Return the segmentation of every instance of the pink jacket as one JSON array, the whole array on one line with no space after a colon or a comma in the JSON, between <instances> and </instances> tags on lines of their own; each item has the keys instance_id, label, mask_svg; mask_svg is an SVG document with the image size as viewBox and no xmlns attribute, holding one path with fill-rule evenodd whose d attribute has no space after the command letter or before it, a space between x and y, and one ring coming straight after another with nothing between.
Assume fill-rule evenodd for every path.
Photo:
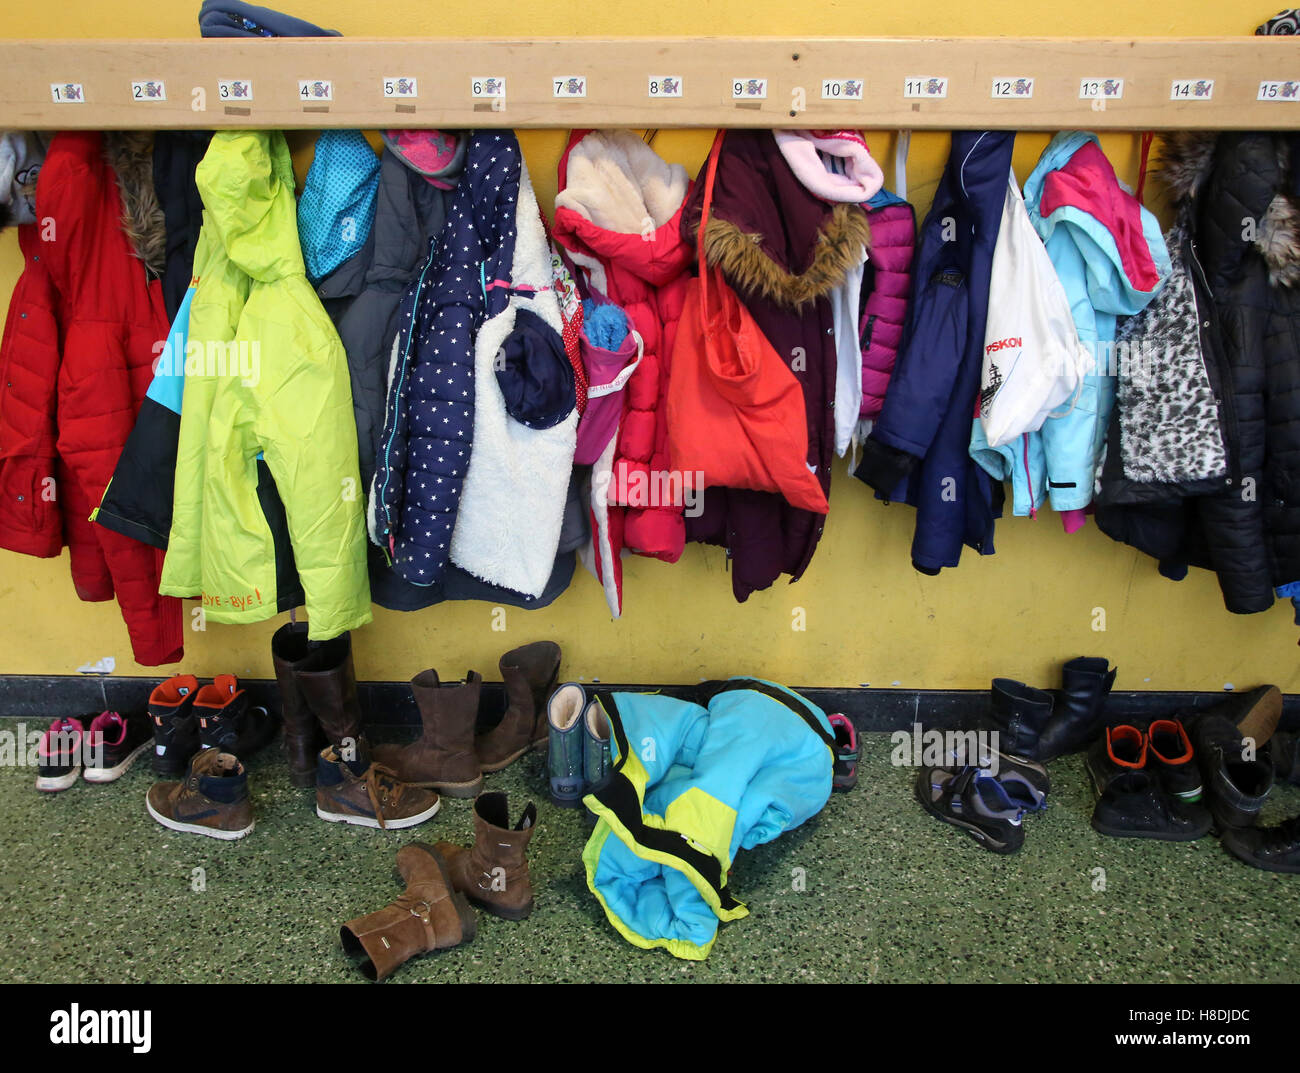
<instances>
[{"instance_id":1,"label":"pink jacket","mask_svg":"<svg viewBox=\"0 0 1300 1073\"><path fill-rule=\"evenodd\" d=\"M883 191L867 205L871 236L870 260L867 276L871 289L861 304L860 327L863 372L861 418L874 419L879 415L896 360L911 295L911 272L916 232L914 211L909 203Z\"/></svg>"}]
</instances>

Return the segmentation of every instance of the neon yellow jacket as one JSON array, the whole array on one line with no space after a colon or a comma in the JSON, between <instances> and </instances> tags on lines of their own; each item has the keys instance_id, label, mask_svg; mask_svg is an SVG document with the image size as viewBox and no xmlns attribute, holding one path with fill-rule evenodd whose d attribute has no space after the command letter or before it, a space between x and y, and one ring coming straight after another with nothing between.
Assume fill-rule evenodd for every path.
<instances>
[{"instance_id":1,"label":"neon yellow jacket","mask_svg":"<svg viewBox=\"0 0 1300 1073\"><path fill-rule=\"evenodd\" d=\"M259 621L284 610L276 576L287 576L258 493L257 459L262 453L281 499L313 640L325 640L371 621L364 524L355 424L344 347L306 276L297 233L292 162L282 133L233 130L216 133L195 177L205 208L195 263L196 288L191 306L172 524L160 588L163 595L201 596L207 619L223 623Z\"/></svg>"}]
</instances>

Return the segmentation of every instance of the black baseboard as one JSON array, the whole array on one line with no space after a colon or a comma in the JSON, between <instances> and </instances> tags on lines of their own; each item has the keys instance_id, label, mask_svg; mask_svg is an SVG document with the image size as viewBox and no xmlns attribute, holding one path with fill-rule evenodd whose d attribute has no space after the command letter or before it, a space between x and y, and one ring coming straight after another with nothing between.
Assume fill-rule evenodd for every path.
<instances>
[{"instance_id":1,"label":"black baseboard","mask_svg":"<svg viewBox=\"0 0 1300 1073\"><path fill-rule=\"evenodd\" d=\"M888 732L909 728L915 723L939 729L968 726L988 707L988 690L927 690L797 687L797 691L826 711L847 713L861 732ZM125 677L0 675L0 718L44 719L109 710L143 710L156 679ZM1225 697L1223 692L1119 691L1111 693L1107 708L1108 722L1143 722L1182 711L1204 708ZM368 725L382 732L390 729L399 737L402 730L419 726L419 716L407 682L358 682L359 699ZM695 694L692 686L588 683L589 690L660 691L671 696L690 698ZM244 680L253 703L278 711L279 697L274 680ZM481 719L489 725L504 708L504 692L501 683L484 683ZM1283 728L1300 730L1300 693L1284 696Z\"/></svg>"}]
</instances>

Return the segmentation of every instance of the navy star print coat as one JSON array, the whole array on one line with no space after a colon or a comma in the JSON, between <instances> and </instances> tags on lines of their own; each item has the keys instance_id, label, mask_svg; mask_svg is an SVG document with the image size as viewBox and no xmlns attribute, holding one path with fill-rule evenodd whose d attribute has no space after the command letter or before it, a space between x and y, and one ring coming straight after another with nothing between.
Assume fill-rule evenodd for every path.
<instances>
[{"instance_id":1,"label":"navy star print coat","mask_svg":"<svg viewBox=\"0 0 1300 1073\"><path fill-rule=\"evenodd\" d=\"M397 573L415 585L440 584L446 572L462 489L470 458L474 420L474 340L484 320L502 310L510 298L506 287L488 287L493 280L509 280L514 257L516 212L522 156L513 132L487 130L470 135L464 174L453 195L443 231L431 241L428 260L403 299L390 364L384 426L370 494L369 527L372 540L391 553Z\"/></svg>"}]
</instances>

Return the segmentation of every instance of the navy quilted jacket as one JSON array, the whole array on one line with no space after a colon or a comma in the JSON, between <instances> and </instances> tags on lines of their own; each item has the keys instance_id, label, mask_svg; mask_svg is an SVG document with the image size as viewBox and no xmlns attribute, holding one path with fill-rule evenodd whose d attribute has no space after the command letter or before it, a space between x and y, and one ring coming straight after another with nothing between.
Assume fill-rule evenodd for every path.
<instances>
[{"instance_id":1,"label":"navy quilted jacket","mask_svg":"<svg viewBox=\"0 0 1300 1073\"><path fill-rule=\"evenodd\" d=\"M429 257L403 300L390 362L385 417L370 495L369 526L372 539L392 553L395 571L414 585L439 585L446 572L460 497L470 458L474 417L474 340L483 321L507 305L508 289L487 286L495 280L509 280L514 253L515 202L518 196L522 156L512 131L477 131L470 138L463 177L452 196L444 229L430 244Z\"/></svg>"}]
</instances>

